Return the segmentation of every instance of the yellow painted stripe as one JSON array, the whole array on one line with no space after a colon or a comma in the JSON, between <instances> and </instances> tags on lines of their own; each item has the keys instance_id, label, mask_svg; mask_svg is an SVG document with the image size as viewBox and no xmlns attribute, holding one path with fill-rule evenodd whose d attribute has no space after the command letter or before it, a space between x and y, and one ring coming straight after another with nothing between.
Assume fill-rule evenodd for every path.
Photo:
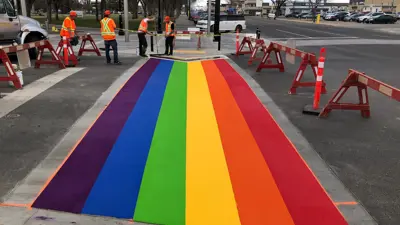
<instances>
[{"instance_id":1,"label":"yellow painted stripe","mask_svg":"<svg viewBox=\"0 0 400 225\"><path fill-rule=\"evenodd\" d=\"M235 225L240 224L240 221L232 187L220 137L216 119L206 78L202 66L200 62L192 62L188 64L187 116L186 151L186 225L202 225L206 224L211 225L219 225L224 224Z\"/></svg>"}]
</instances>

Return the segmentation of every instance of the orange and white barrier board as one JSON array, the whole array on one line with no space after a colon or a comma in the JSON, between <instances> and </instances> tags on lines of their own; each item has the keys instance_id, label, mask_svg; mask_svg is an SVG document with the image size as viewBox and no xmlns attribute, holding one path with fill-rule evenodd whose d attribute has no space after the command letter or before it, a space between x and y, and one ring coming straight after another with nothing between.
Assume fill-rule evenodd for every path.
<instances>
[{"instance_id":1,"label":"orange and white barrier board","mask_svg":"<svg viewBox=\"0 0 400 225\"><path fill-rule=\"evenodd\" d=\"M263 69L269 69L274 68L279 69L280 72L284 72L284 65L282 60L281 51L295 56L296 57L300 57L302 60L300 65L292 82L291 87L288 94L296 94L298 87L313 87L316 85L316 81L312 82L300 82L309 64L311 68L315 79L317 79L318 69L318 65L316 57L314 54L304 52L300 50L288 47L281 44L275 42L271 42L268 47L256 71L259 72ZM271 52L274 52L277 62L275 65L267 61L270 57ZM324 94L326 93L326 84L322 81L321 93Z\"/></svg>"},{"instance_id":2,"label":"orange and white barrier board","mask_svg":"<svg viewBox=\"0 0 400 225\"><path fill-rule=\"evenodd\" d=\"M399 102L400 102L400 90L385 83L384 83L356 70L350 69L347 78L344 80L339 88L329 101L322 111L319 116L322 117L327 117L331 111L335 109L344 110L357 110L361 111L361 115L366 118L370 117L370 107L367 88L371 88ZM359 103L343 103L339 102L344 95L350 87L357 87L359 99Z\"/></svg>"},{"instance_id":3,"label":"orange and white barrier board","mask_svg":"<svg viewBox=\"0 0 400 225\"><path fill-rule=\"evenodd\" d=\"M48 40L43 40L39 41L20 45L4 47L0 47L0 57L2 62L6 69L7 73L7 77L0 77L0 81L9 81L13 82L14 87L18 89L22 88L20 81L16 74L16 72L12 66L12 64L8 56L9 53L14 53L25 50L33 48L37 48L38 52L37 59L35 63L35 68L40 68L40 64L49 64L58 65L60 69L66 68L59 56L56 52L51 44ZM45 49L49 50L52 56L52 60L47 60L43 59L43 54Z\"/></svg>"}]
</instances>

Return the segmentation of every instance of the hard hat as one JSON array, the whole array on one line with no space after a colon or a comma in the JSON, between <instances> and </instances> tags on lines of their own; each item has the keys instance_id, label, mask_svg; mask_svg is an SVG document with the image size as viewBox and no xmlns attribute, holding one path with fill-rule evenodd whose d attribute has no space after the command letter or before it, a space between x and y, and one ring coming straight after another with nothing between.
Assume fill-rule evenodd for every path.
<instances>
[{"instance_id":1,"label":"hard hat","mask_svg":"<svg viewBox=\"0 0 400 225\"><path fill-rule=\"evenodd\" d=\"M70 11L70 16L77 16L77 13L74 11Z\"/></svg>"},{"instance_id":2,"label":"hard hat","mask_svg":"<svg viewBox=\"0 0 400 225\"><path fill-rule=\"evenodd\" d=\"M107 16L111 15L111 11L110 10L106 10L104 13L105 16Z\"/></svg>"},{"instance_id":3,"label":"hard hat","mask_svg":"<svg viewBox=\"0 0 400 225\"><path fill-rule=\"evenodd\" d=\"M165 22L169 22L170 21L170 17L169 16L165 16L164 20Z\"/></svg>"}]
</instances>

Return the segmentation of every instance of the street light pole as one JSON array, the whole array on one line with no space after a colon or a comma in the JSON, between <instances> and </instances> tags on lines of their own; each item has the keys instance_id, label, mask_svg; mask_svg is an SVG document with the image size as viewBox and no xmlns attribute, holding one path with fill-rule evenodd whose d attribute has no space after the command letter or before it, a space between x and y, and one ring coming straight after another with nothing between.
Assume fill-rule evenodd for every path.
<instances>
[{"instance_id":1,"label":"street light pole","mask_svg":"<svg viewBox=\"0 0 400 225\"><path fill-rule=\"evenodd\" d=\"M158 0L158 18L157 29L157 33L159 34L163 33L162 32L161 24L162 26L161 19L161 0Z\"/></svg>"},{"instance_id":2,"label":"street light pole","mask_svg":"<svg viewBox=\"0 0 400 225\"><path fill-rule=\"evenodd\" d=\"M27 16L27 14L26 1L25 0L21 0L20 2L21 4L21 8L22 14L23 16Z\"/></svg>"},{"instance_id":3,"label":"street light pole","mask_svg":"<svg viewBox=\"0 0 400 225\"><path fill-rule=\"evenodd\" d=\"M125 33L123 29L122 9L122 0L119 0L119 27L120 29L118 33L121 36L123 36Z\"/></svg>"}]
</instances>

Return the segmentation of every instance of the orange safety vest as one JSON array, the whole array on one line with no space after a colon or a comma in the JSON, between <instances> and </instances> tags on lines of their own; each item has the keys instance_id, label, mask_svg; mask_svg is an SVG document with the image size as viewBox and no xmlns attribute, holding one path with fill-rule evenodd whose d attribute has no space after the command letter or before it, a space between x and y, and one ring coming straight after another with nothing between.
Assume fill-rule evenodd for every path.
<instances>
[{"instance_id":1,"label":"orange safety vest","mask_svg":"<svg viewBox=\"0 0 400 225\"><path fill-rule=\"evenodd\" d=\"M139 31L146 33L148 28L148 24L146 20L144 19L142 19L139 27L138 30Z\"/></svg>"},{"instance_id":2,"label":"orange safety vest","mask_svg":"<svg viewBox=\"0 0 400 225\"><path fill-rule=\"evenodd\" d=\"M116 36L115 32L115 28L116 26L114 20L110 18L106 17L100 21L101 27L101 34L104 40L115 40Z\"/></svg>"},{"instance_id":3,"label":"orange safety vest","mask_svg":"<svg viewBox=\"0 0 400 225\"><path fill-rule=\"evenodd\" d=\"M171 27L173 23L174 22L169 21L171 22L167 23L166 22L166 26L165 31L167 36L175 36L175 34L174 33L170 34L168 34L172 31Z\"/></svg>"},{"instance_id":4,"label":"orange safety vest","mask_svg":"<svg viewBox=\"0 0 400 225\"><path fill-rule=\"evenodd\" d=\"M70 18L71 17L66 17L63 22L62 27L60 32L60 36L66 36L68 38L74 37L75 36L75 32L76 28L75 21Z\"/></svg>"}]
</instances>

